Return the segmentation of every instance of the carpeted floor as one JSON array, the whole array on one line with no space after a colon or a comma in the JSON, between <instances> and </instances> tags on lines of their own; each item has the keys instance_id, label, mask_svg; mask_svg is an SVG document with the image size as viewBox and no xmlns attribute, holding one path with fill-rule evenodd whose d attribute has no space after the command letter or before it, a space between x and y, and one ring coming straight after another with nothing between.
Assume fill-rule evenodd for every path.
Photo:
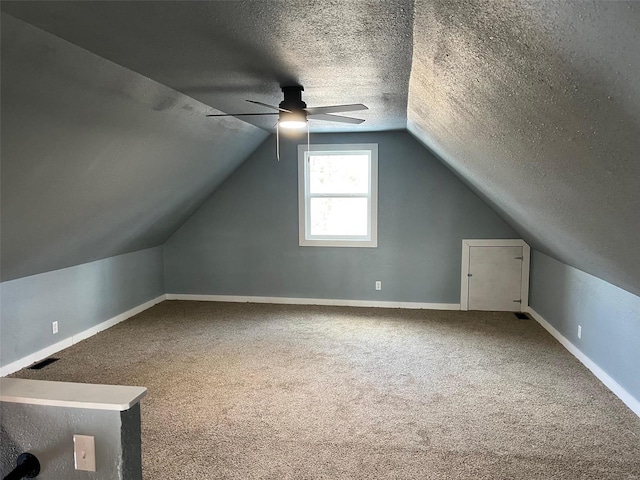
<instances>
[{"instance_id":1,"label":"carpeted floor","mask_svg":"<svg viewBox=\"0 0 640 480\"><path fill-rule=\"evenodd\" d=\"M125 322L80 343L57 355L61 360L41 370L23 370L14 375L23 378L147 386L149 395L142 401L143 465L145 479L634 479L640 478L640 420L533 320L519 320L509 313L418 311L379 309L215 303L166 301Z\"/></svg>"}]
</instances>

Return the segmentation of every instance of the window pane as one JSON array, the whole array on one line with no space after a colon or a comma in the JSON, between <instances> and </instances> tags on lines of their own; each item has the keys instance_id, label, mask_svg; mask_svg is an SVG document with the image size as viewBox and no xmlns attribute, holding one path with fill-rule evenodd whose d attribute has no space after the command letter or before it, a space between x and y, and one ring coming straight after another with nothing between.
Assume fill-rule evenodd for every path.
<instances>
[{"instance_id":1,"label":"window pane","mask_svg":"<svg viewBox=\"0 0 640 480\"><path fill-rule=\"evenodd\" d=\"M310 157L309 168L310 194L325 193L331 194L336 193L357 193L366 194L369 190L369 160L368 155L363 154L351 155L312 155Z\"/></svg>"},{"instance_id":2,"label":"window pane","mask_svg":"<svg viewBox=\"0 0 640 480\"><path fill-rule=\"evenodd\" d=\"M310 234L314 236L330 235L367 236L367 198L310 198Z\"/></svg>"}]
</instances>

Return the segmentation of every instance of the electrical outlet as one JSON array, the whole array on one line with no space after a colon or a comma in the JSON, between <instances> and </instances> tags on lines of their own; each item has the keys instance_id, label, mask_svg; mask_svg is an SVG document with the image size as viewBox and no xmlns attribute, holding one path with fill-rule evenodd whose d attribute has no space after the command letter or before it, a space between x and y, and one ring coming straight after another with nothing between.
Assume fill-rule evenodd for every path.
<instances>
[{"instance_id":1,"label":"electrical outlet","mask_svg":"<svg viewBox=\"0 0 640 480\"><path fill-rule=\"evenodd\" d=\"M378 290L378 291L382 289L382 285L381 281L376 281L375 284L375 289Z\"/></svg>"},{"instance_id":2,"label":"electrical outlet","mask_svg":"<svg viewBox=\"0 0 640 480\"><path fill-rule=\"evenodd\" d=\"M578 325L578 338L581 339L582 331L582 329L581 325Z\"/></svg>"},{"instance_id":3,"label":"electrical outlet","mask_svg":"<svg viewBox=\"0 0 640 480\"><path fill-rule=\"evenodd\" d=\"M58 332L58 321L54 321L53 323L52 321L52 332L53 334L57 334Z\"/></svg>"}]
</instances>

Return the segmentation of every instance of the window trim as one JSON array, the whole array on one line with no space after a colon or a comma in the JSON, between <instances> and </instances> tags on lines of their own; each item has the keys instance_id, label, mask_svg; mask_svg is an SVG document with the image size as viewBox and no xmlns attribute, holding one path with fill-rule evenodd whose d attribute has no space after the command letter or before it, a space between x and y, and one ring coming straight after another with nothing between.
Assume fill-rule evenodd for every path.
<instances>
[{"instance_id":1,"label":"window trim","mask_svg":"<svg viewBox=\"0 0 640 480\"><path fill-rule=\"evenodd\" d=\"M377 248L378 200L378 144L371 144L313 144L308 148L307 144L298 145L298 187L299 239L299 246L343 247ZM309 219L308 210L311 196L308 194L309 176L305 163L309 150L312 154L318 152L362 152L367 154L370 160L369 179L368 211L369 221L369 232L367 236L354 238L336 237L309 238ZM346 197L351 195L338 194L334 195L329 194L325 195L332 198ZM360 199L363 195L352 195Z\"/></svg>"}]
</instances>

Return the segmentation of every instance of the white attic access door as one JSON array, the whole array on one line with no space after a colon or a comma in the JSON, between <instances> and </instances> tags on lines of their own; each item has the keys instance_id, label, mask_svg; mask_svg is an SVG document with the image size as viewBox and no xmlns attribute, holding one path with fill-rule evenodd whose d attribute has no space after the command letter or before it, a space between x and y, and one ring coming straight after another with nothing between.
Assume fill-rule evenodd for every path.
<instances>
[{"instance_id":1,"label":"white attic access door","mask_svg":"<svg viewBox=\"0 0 640 480\"><path fill-rule=\"evenodd\" d=\"M526 311L528 303L530 248L523 240L463 240L462 245L461 309L462 310L510 311Z\"/></svg>"}]
</instances>

